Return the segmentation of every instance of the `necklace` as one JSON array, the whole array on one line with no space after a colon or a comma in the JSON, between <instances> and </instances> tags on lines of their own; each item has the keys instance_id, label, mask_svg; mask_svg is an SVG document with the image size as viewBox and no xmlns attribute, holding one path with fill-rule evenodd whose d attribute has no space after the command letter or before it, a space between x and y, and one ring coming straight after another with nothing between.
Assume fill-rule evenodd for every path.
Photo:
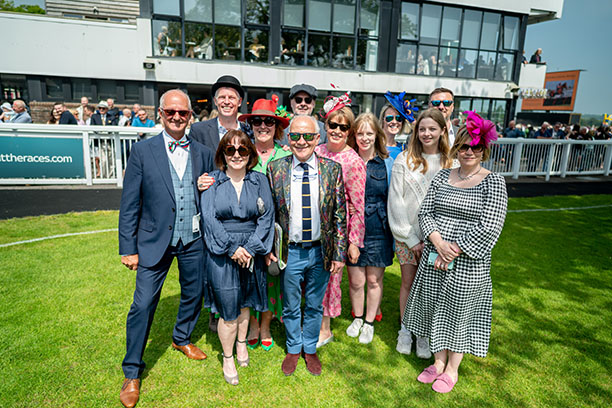
<instances>
[{"instance_id":1,"label":"necklace","mask_svg":"<svg viewBox=\"0 0 612 408\"><path fill-rule=\"evenodd\" d=\"M479 167L477 171L471 174L464 177L461 176L461 168L458 168L458 176L461 181L465 181L470 179L474 176L480 172L482 167L479 164Z\"/></svg>"}]
</instances>

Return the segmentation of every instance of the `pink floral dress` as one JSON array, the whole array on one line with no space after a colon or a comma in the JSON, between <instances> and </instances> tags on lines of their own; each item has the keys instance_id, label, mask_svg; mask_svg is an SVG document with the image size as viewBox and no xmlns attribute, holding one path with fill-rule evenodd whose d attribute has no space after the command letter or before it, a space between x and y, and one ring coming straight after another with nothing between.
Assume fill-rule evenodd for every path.
<instances>
[{"instance_id":1,"label":"pink floral dress","mask_svg":"<svg viewBox=\"0 0 612 408\"><path fill-rule=\"evenodd\" d=\"M339 152L331 152L324 143L316 147L315 152L320 156L336 161L341 165L344 179L347 207L347 225L349 244L354 244L360 248L364 248L365 224L364 219L365 201L366 167L360 156L353 149L349 149ZM342 273L338 273L330 276L330 278L326 292L323 299L324 315L333 318L339 316L341 312L341 287Z\"/></svg>"}]
</instances>

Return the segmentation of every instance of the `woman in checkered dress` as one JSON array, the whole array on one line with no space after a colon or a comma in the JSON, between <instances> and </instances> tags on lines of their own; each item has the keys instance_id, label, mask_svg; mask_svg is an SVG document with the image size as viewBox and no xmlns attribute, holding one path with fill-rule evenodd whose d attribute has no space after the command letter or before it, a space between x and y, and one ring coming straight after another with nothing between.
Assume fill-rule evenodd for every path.
<instances>
[{"instance_id":1,"label":"woman in checkered dress","mask_svg":"<svg viewBox=\"0 0 612 408\"><path fill-rule=\"evenodd\" d=\"M433 383L432 388L438 392L450 392L458 380L458 368L465 352L484 358L487 353L491 326L492 292L490 273L491 252L501 232L506 214L507 196L504 178L483 168L480 163L488 159L490 152L490 142L497 138L494 125L489 121L485 121L473 112L468 112L467 126L460 128L450 157L456 157L461 165L457 169L442 169L433 179L421 207L419 219L423 236L427 238L417 273L406 306L403 321L407 328L418 336L430 336L430 346L436 361L419 375L418 380L424 383Z\"/></svg>"}]
</instances>

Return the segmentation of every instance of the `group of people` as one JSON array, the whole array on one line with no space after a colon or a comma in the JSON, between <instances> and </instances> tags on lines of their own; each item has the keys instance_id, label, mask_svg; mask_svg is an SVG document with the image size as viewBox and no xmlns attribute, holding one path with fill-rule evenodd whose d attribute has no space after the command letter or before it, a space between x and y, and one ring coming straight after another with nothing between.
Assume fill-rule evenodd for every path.
<instances>
[{"instance_id":1,"label":"group of people","mask_svg":"<svg viewBox=\"0 0 612 408\"><path fill-rule=\"evenodd\" d=\"M124 379L119 398L126 408L134 406L139 398L144 350L163 283L174 257L178 260L181 299L171 345L196 361L206 359L206 354L190 341L202 307L211 309L209 327L218 334L222 349L222 372L227 384L238 385L238 367L250 366L249 350L260 346L268 352L274 345L269 323L276 317L285 325L287 354L281 364L283 375L292 376L302 355L309 373L320 376L323 367L316 351L334 340L332 319L341 314L341 279L346 265L353 319L345 333L365 345L373 341L375 322L382 318L383 275L396 253L401 266L402 280L399 303L401 315L397 351L409 355L414 334L417 356L435 361L416 378L439 392L449 392L458 380L458 368L464 353L484 357L488 349L491 322L492 292L489 272L491 252L502 230L507 200L504 178L480 166L490 154L490 143L496 138L495 125L470 111L465 125L458 129L450 124L455 99L451 90L442 87L431 92L428 109L420 112L401 94L388 93L379 117L367 112L354 117L349 93L325 98L320 122L312 114L318 94L313 86L299 83L290 90L291 114L273 98L255 101L250 114L237 115L245 93L237 78L222 75L211 88L219 117L193 124L188 137L185 132L192 113L189 97L178 89L162 94L159 111L165 129L157 136L133 145L126 171L119 218L119 250L123 265L137 271L134 299L127 317L127 350L123 363ZM412 126L412 135L404 145L395 139Z\"/></svg>"}]
</instances>

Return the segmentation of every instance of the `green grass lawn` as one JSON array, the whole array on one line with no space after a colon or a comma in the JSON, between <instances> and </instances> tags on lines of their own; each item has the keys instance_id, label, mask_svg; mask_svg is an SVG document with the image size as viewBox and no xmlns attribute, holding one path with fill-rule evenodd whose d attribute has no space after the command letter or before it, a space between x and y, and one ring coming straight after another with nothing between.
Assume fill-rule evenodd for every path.
<instances>
[{"instance_id":1,"label":"green grass lawn","mask_svg":"<svg viewBox=\"0 0 612 408\"><path fill-rule=\"evenodd\" d=\"M277 344L269 353L260 348L251 352L251 367L239 369L240 385L232 388L224 382L221 369L221 348L217 336L207 332L207 313L203 313L191 340L210 356L203 362L191 361L171 348L171 335L179 300L178 273L174 264L166 281L144 357L147 364L139 407L290 407L313 406L400 407L447 406L491 407L609 407L612 400L612 207L556 212L510 213L493 255L492 273L494 292L492 337L487 359L466 356L461 367L459 381L453 393L440 396L415 378L430 362L395 352L398 321L399 264L386 269L382 321L375 326L374 343L364 346L345 335L345 328L351 323L346 274L343 283L343 316L332 321L336 341L320 350L324 374L312 378L301 359L295 374L286 378L279 369L284 355L284 333L281 324L274 322L273 331ZM125 321L133 293L135 273L120 265L116 231L49 240L0 249L0 325L3 343L0 349L0 407L120 407L118 395L122 380L121 362L125 348ZM109 211L16 219L0 221L0 244L61 233L116 228L118 213ZM612 203L612 196L595 196L510 199L509 209L579 207Z\"/></svg>"}]
</instances>

